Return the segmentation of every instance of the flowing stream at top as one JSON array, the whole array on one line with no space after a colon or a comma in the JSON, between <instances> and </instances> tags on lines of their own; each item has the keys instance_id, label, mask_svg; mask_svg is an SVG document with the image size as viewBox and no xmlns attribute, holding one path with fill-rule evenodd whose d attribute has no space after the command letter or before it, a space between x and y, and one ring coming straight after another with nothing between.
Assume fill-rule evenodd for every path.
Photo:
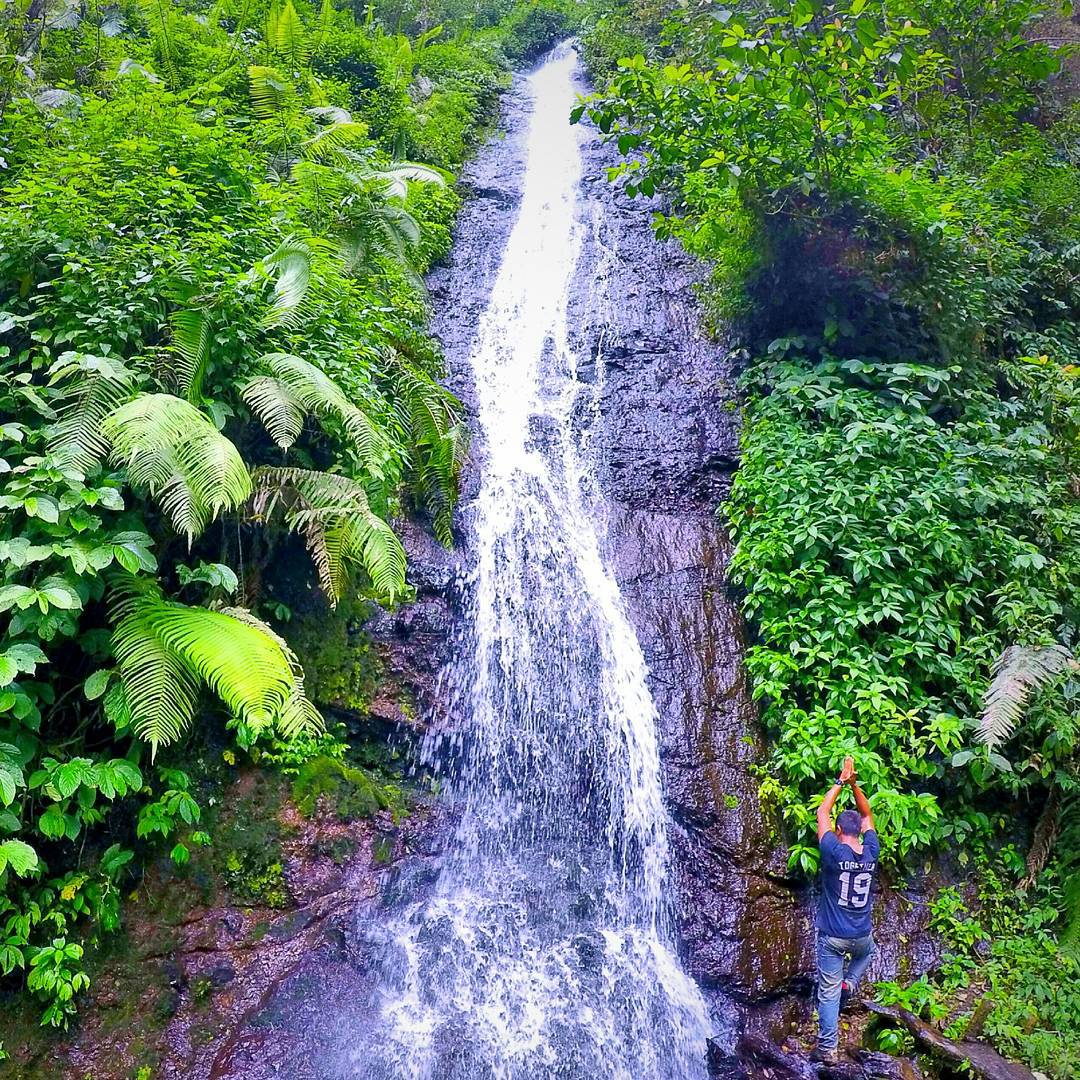
<instances>
[{"instance_id":1,"label":"flowing stream at top","mask_svg":"<svg viewBox=\"0 0 1080 1080\"><path fill-rule=\"evenodd\" d=\"M423 754L444 780L458 816L434 885L381 931L380 998L350 1056L349 1074L388 1080L699 1080L705 1076L706 1009L696 985L679 969L666 902L668 849L653 706L642 652L601 552L602 501L596 491L579 395L600 392L577 381L566 310L585 224L578 199L583 131L567 123L575 97L575 54L564 44L528 79L531 114L520 208L471 354L483 463L472 528L474 557L463 642L446 682L457 724L430 736Z\"/></svg>"}]
</instances>

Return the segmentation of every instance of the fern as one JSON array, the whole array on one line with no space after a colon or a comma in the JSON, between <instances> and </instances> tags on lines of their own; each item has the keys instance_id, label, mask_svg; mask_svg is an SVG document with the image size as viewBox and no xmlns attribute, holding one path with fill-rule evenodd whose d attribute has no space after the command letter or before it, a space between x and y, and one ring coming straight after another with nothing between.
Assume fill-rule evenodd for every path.
<instances>
[{"instance_id":1,"label":"fern","mask_svg":"<svg viewBox=\"0 0 1080 1080\"><path fill-rule=\"evenodd\" d=\"M322 46L332 25L335 10L332 0L322 0L317 20L313 43L313 51L318 51Z\"/></svg>"},{"instance_id":2,"label":"fern","mask_svg":"<svg viewBox=\"0 0 1080 1080\"><path fill-rule=\"evenodd\" d=\"M172 343L177 362L175 372L175 377L178 388L190 400L195 402L201 395L202 384L210 359L210 344L213 326L211 313L202 308L190 308L174 312L170 320L172 328Z\"/></svg>"},{"instance_id":3,"label":"fern","mask_svg":"<svg viewBox=\"0 0 1080 1080\"><path fill-rule=\"evenodd\" d=\"M310 59L310 49L303 23L291 0L286 0L284 6L277 10L271 9L267 27L268 44L277 55L297 69L306 67Z\"/></svg>"},{"instance_id":4,"label":"fern","mask_svg":"<svg viewBox=\"0 0 1080 1080\"><path fill-rule=\"evenodd\" d=\"M402 424L409 433L414 452L414 487L422 503L432 515L434 531L442 543L450 546L452 513L456 501L459 477L468 443L467 428L460 422L458 402L451 394L424 373L402 362L395 371L396 409Z\"/></svg>"},{"instance_id":5,"label":"fern","mask_svg":"<svg viewBox=\"0 0 1080 1080\"><path fill-rule=\"evenodd\" d=\"M368 127L365 123L349 119L336 121L323 128L302 144L303 154L311 160L322 161L340 152L343 148L361 141L367 137Z\"/></svg>"},{"instance_id":6,"label":"fern","mask_svg":"<svg viewBox=\"0 0 1080 1080\"><path fill-rule=\"evenodd\" d=\"M50 383L58 388L56 403L57 422L50 430L49 449L58 460L85 473L106 455L109 445L101 430L102 421L106 416L134 394L140 376L117 358L65 352L50 370Z\"/></svg>"},{"instance_id":7,"label":"fern","mask_svg":"<svg viewBox=\"0 0 1080 1080\"><path fill-rule=\"evenodd\" d=\"M372 476L381 477L383 462L387 452L386 440L365 413L350 402L337 383L316 366L292 354L272 353L261 358L261 363L269 370L269 376L253 380L244 387L243 396L277 443L287 449L288 434L295 428L298 417L308 414L337 419L361 460ZM269 389L268 377L277 384L274 392Z\"/></svg>"},{"instance_id":8,"label":"fern","mask_svg":"<svg viewBox=\"0 0 1080 1080\"><path fill-rule=\"evenodd\" d=\"M343 107L332 105L324 105L305 108L305 113L321 121L325 121L333 124L350 123L353 118L351 113Z\"/></svg>"},{"instance_id":9,"label":"fern","mask_svg":"<svg viewBox=\"0 0 1080 1080\"><path fill-rule=\"evenodd\" d=\"M284 451L289 450L301 433L305 416L305 409L287 384L271 376L257 376L244 385L241 392L244 400L264 426L275 443Z\"/></svg>"},{"instance_id":10,"label":"fern","mask_svg":"<svg viewBox=\"0 0 1080 1080\"><path fill-rule=\"evenodd\" d=\"M984 707L979 721L978 732L980 740L992 750L1007 740L1021 720L1031 693L1067 671L1078 669L1078 665L1071 652L1062 645L1045 646L1011 646L1005 649L995 663L991 682L984 699Z\"/></svg>"},{"instance_id":11,"label":"fern","mask_svg":"<svg viewBox=\"0 0 1080 1080\"><path fill-rule=\"evenodd\" d=\"M166 394L142 394L106 415L100 425L101 435L111 444L113 460L125 467L132 486L145 489L158 499L176 530L186 535L190 543L219 512L241 506L251 494L251 478L235 446L199 410L185 400Z\"/></svg>"},{"instance_id":12,"label":"fern","mask_svg":"<svg viewBox=\"0 0 1080 1080\"><path fill-rule=\"evenodd\" d=\"M279 639L253 620L237 618L235 614L166 601L156 591L125 600L111 639L135 733L151 744L152 752L177 740L192 722L201 686L207 686L235 716L257 732L277 724L284 733L321 727L321 720L303 695L303 688L294 669L295 659Z\"/></svg>"},{"instance_id":13,"label":"fern","mask_svg":"<svg viewBox=\"0 0 1080 1080\"><path fill-rule=\"evenodd\" d=\"M292 678L292 686L289 696L281 709L276 724L279 734L285 739L291 739L304 731L323 730L323 717L307 696L305 688L305 673L299 660L287 642L268 624L243 607L222 607L221 612L255 628L276 642L281 649L289 665Z\"/></svg>"},{"instance_id":14,"label":"fern","mask_svg":"<svg viewBox=\"0 0 1080 1080\"><path fill-rule=\"evenodd\" d=\"M296 94L292 81L274 67L252 66L248 68L249 90L253 112L259 119L268 120L278 118L296 108Z\"/></svg>"},{"instance_id":15,"label":"fern","mask_svg":"<svg viewBox=\"0 0 1080 1080\"><path fill-rule=\"evenodd\" d=\"M262 467L254 475L253 512L261 519L269 521L280 514L289 528L302 535L314 562L321 586L331 604L335 606L349 584L353 566L362 567L375 589L389 600L399 597L405 590L406 555L400 541L389 524L377 516L370 508L365 490L359 482L348 477L303 469Z\"/></svg>"},{"instance_id":16,"label":"fern","mask_svg":"<svg viewBox=\"0 0 1080 1080\"><path fill-rule=\"evenodd\" d=\"M314 287L313 268L316 259L321 257L338 263L340 273L340 257L337 245L325 240L314 238L288 237L281 242L275 250L255 264L247 276L248 280L256 280L261 277L274 279L274 299L264 322L269 327L285 326L292 327L316 315L322 302L332 302L336 299L332 283L321 282L321 290Z\"/></svg>"},{"instance_id":17,"label":"fern","mask_svg":"<svg viewBox=\"0 0 1080 1080\"><path fill-rule=\"evenodd\" d=\"M382 186L385 197L404 200L407 196L409 183L416 182L434 184L438 186L446 186L446 177L434 168L410 161L395 161L388 167L371 169L364 177Z\"/></svg>"}]
</instances>

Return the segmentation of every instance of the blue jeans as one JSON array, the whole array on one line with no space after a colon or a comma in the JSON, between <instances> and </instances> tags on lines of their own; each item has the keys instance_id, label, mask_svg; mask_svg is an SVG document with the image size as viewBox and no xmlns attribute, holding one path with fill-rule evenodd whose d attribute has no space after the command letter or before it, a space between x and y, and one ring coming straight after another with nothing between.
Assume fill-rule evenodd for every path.
<instances>
[{"instance_id":1,"label":"blue jeans","mask_svg":"<svg viewBox=\"0 0 1080 1080\"><path fill-rule=\"evenodd\" d=\"M819 1035L818 1044L823 1051L837 1049L839 1010L842 984L846 982L850 992L854 990L874 955L874 941L872 935L851 939L834 937L819 933L817 940Z\"/></svg>"}]
</instances>

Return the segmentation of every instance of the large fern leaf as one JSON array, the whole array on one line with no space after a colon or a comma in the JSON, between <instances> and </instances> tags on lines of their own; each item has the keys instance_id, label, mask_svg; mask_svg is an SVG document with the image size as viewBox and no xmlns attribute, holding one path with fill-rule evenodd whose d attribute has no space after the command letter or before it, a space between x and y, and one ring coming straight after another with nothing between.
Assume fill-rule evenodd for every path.
<instances>
[{"instance_id":1,"label":"large fern leaf","mask_svg":"<svg viewBox=\"0 0 1080 1080\"><path fill-rule=\"evenodd\" d=\"M348 399L336 382L315 365L291 354L271 353L261 358L261 362L281 385L293 403L304 411L322 417L330 416L338 421L367 469L374 476L381 476L386 449L386 440L371 419ZM275 423L284 419L284 414L280 413L274 417Z\"/></svg>"},{"instance_id":2,"label":"large fern leaf","mask_svg":"<svg viewBox=\"0 0 1080 1080\"><path fill-rule=\"evenodd\" d=\"M57 388L58 395L55 401L58 422L49 430L49 447L52 454L60 461L85 473L106 455L109 445L100 428L106 416L134 394L139 380L139 375L117 358L76 353L63 353L50 372L50 384Z\"/></svg>"},{"instance_id":3,"label":"large fern leaf","mask_svg":"<svg viewBox=\"0 0 1080 1080\"><path fill-rule=\"evenodd\" d=\"M302 147L304 155L311 160L322 161L331 158L343 148L361 141L367 137L368 127L365 123L351 120L336 121L323 128L304 142Z\"/></svg>"},{"instance_id":4,"label":"large fern leaf","mask_svg":"<svg viewBox=\"0 0 1080 1080\"><path fill-rule=\"evenodd\" d=\"M410 182L430 183L439 186L446 186L446 178L439 170L419 163L403 160L394 162L387 167L370 169L365 178L371 180L382 186L386 198L406 199L408 192L408 186Z\"/></svg>"},{"instance_id":5,"label":"large fern leaf","mask_svg":"<svg viewBox=\"0 0 1080 1080\"><path fill-rule=\"evenodd\" d=\"M270 625L256 616L246 607L222 607L222 612L255 628L277 642L290 666L293 683L290 695L280 711L276 725L279 733L284 739L290 739L304 731L320 731L324 729L323 718L306 694L304 670L298 658L285 639L278 634Z\"/></svg>"},{"instance_id":6,"label":"large fern leaf","mask_svg":"<svg viewBox=\"0 0 1080 1080\"><path fill-rule=\"evenodd\" d=\"M251 494L251 478L237 449L202 412L185 400L166 394L142 394L105 415L100 426L101 434L111 444L113 460L125 467L132 486L144 488L157 498L175 528L192 541L219 512L241 506Z\"/></svg>"},{"instance_id":7,"label":"large fern leaf","mask_svg":"<svg viewBox=\"0 0 1080 1080\"><path fill-rule=\"evenodd\" d=\"M406 555L400 541L389 524L371 511L363 485L355 480L343 476L302 469L263 467L254 474L255 493L252 508L258 517L269 520L280 514L289 527L302 535L314 562L321 586L332 605L337 603L348 585L354 567L362 568L377 591L391 600L401 595L405 588Z\"/></svg>"},{"instance_id":8,"label":"large fern leaf","mask_svg":"<svg viewBox=\"0 0 1080 1080\"><path fill-rule=\"evenodd\" d=\"M264 120L274 119L296 108L296 92L291 80L276 68L264 66L251 66L248 70L250 99L255 116Z\"/></svg>"},{"instance_id":9,"label":"large fern leaf","mask_svg":"<svg viewBox=\"0 0 1080 1080\"><path fill-rule=\"evenodd\" d=\"M291 0L285 0L271 23L268 22L268 35L270 45L278 55L296 70L306 66L310 58L310 47L302 20Z\"/></svg>"},{"instance_id":10,"label":"large fern leaf","mask_svg":"<svg viewBox=\"0 0 1080 1080\"><path fill-rule=\"evenodd\" d=\"M112 641L135 731L155 750L177 740L193 719L199 686L207 686L235 716L257 731L279 723L294 731L300 726L318 727L317 712L299 704L295 659L276 635L268 634L264 626L225 612L171 602L153 593L131 599L113 634Z\"/></svg>"},{"instance_id":11,"label":"large fern leaf","mask_svg":"<svg viewBox=\"0 0 1080 1080\"><path fill-rule=\"evenodd\" d=\"M213 326L211 313L201 308L186 308L173 313L170 320L172 331L172 343L177 365L173 374L178 388L189 400L196 401L201 395L202 383L210 361L210 346Z\"/></svg>"},{"instance_id":12,"label":"large fern leaf","mask_svg":"<svg viewBox=\"0 0 1080 1080\"><path fill-rule=\"evenodd\" d=\"M991 682L984 698L984 705L978 727L979 739L993 750L1007 740L1021 720L1031 693L1069 670L1079 666L1070 651L1063 646L1011 646L1005 649L995 663Z\"/></svg>"},{"instance_id":13,"label":"large fern leaf","mask_svg":"<svg viewBox=\"0 0 1080 1080\"><path fill-rule=\"evenodd\" d=\"M460 474L468 444L468 430L460 420L460 402L425 373L405 363L400 363L395 370L396 409L403 427L409 432L414 464L413 487L421 503L432 515L434 529L440 541L449 546L452 540L451 525Z\"/></svg>"},{"instance_id":14,"label":"large fern leaf","mask_svg":"<svg viewBox=\"0 0 1080 1080\"><path fill-rule=\"evenodd\" d=\"M279 379L269 376L257 376L244 385L241 392L244 400L262 423L273 440L283 450L289 450L302 431L306 410L288 385Z\"/></svg>"}]
</instances>

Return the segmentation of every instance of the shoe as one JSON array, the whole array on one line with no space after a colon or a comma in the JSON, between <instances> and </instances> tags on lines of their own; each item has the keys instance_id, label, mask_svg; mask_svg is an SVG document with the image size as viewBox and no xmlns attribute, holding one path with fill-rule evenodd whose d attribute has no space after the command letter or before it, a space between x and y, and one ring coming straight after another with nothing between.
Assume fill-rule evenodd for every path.
<instances>
[{"instance_id":1,"label":"shoe","mask_svg":"<svg viewBox=\"0 0 1080 1080\"><path fill-rule=\"evenodd\" d=\"M825 1049L817 1046L810 1056L810 1060L817 1063L828 1065L836 1065L838 1062L838 1051L835 1049Z\"/></svg>"}]
</instances>

